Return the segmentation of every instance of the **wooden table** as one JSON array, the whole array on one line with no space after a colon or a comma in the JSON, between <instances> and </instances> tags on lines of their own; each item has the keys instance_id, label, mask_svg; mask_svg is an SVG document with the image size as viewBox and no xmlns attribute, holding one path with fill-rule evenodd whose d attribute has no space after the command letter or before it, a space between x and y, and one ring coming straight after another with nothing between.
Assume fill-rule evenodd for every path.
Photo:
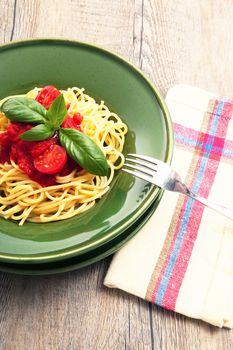
<instances>
[{"instance_id":1,"label":"wooden table","mask_svg":"<svg viewBox=\"0 0 233 350\"><path fill-rule=\"evenodd\" d=\"M171 86L177 83L185 83L195 85L223 95L233 95L233 0L188 0L16 0L0 0L0 44L12 40L33 37L66 37L98 44L121 54L143 70L158 87L164 96ZM61 350L128 349L180 349L227 350L233 349L233 331L218 329L207 324L168 312L135 297L119 291L103 288L103 280L111 259L110 258L83 269L62 275L43 277L24 277L1 273L0 278L0 349L9 350L57 349Z\"/></svg>"}]
</instances>

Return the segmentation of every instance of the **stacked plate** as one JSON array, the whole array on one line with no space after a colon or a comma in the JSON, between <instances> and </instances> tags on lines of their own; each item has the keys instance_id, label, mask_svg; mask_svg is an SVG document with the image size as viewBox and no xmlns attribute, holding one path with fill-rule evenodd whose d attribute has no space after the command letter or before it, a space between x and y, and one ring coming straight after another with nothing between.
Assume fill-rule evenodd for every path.
<instances>
[{"instance_id":1,"label":"stacked plate","mask_svg":"<svg viewBox=\"0 0 233 350\"><path fill-rule=\"evenodd\" d=\"M142 73L125 60L103 49L87 44L67 40L53 39L39 39L11 43L0 47L0 74L1 78L0 93L0 99L10 95L24 93L37 86L54 85L61 90L74 86L84 87L86 92L97 100L104 100L107 105L120 116L129 128L123 153L138 153L158 158L167 162L171 160L173 141L172 128L169 114L163 101L156 88L144 77ZM0 270L16 273L27 274L49 274L68 271L88 265L109 255L118 249L142 227L155 210L162 196L161 190L147 183L119 171L112 182L110 191L88 211L76 217L58 222L38 224L27 222L22 226L8 220L0 219Z\"/></svg>"}]
</instances>

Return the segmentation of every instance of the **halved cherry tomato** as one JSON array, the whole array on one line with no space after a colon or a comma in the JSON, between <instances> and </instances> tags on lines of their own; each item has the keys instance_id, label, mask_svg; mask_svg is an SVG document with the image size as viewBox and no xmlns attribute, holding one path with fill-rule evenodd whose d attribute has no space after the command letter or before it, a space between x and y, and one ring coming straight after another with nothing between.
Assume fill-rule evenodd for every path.
<instances>
[{"instance_id":1,"label":"halved cherry tomato","mask_svg":"<svg viewBox=\"0 0 233 350\"><path fill-rule=\"evenodd\" d=\"M43 88L39 93L36 98L36 101L43 105L46 109L50 109L49 108L55 99L61 94L59 90L57 90L54 86L50 85Z\"/></svg>"},{"instance_id":2,"label":"halved cherry tomato","mask_svg":"<svg viewBox=\"0 0 233 350\"><path fill-rule=\"evenodd\" d=\"M44 141L40 141L36 142L35 143L30 150L31 154L32 155L34 159L41 155L42 154L49 149L53 147L56 142L55 139L51 138L49 139Z\"/></svg>"},{"instance_id":3,"label":"halved cherry tomato","mask_svg":"<svg viewBox=\"0 0 233 350\"><path fill-rule=\"evenodd\" d=\"M67 160L67 156L66 152L64 148L60 146L55 144L55 145L48 149L43 153L38 156L38 157L34 159L34 165L37 170L42 173L47 174L55 174L59 172L64 166Z\"/></svg>"}]
</instances>

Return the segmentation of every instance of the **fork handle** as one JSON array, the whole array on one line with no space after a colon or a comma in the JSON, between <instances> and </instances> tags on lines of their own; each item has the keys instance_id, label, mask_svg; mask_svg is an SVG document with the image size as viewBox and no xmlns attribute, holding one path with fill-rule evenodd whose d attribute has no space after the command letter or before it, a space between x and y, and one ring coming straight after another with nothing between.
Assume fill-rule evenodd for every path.
<instances>
[{"instance_id":1,"label":"fork handle","mask_svg":"<svg viewBox=\"0 0 233 350\"><path fill-rule=\"evenodd\" d=\"M179 183L179 187L178 185L177 191L187 195L192 198L198 201L209 208L210 208L222 215L232 220L233 220L233 210L229 208L227 208L221 205L219 205L208 200L193 193L188 189L186 185L180 182Z\"/></svg>"},{"instance_id":2,"label":"fork handle","mask_svg":"<svg viewBox=\"0 0 233 350\"><path fill-rule=\"evenodd\" d=\"M219 213L232 220L233 220L233 210L229 208L219 205L208 200L199 196L195 195L193 193L190 195L189 196L195 199L201 203Z\"/></svg>"}]
</instances>

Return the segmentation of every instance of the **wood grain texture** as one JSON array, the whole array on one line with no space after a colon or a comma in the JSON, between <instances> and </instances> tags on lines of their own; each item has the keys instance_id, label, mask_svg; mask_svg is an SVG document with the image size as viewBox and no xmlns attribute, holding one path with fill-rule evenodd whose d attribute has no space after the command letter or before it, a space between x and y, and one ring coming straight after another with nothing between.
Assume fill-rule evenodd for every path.
<instances>
[{"instance_id":1,"label":"wood grain texture","mask_svg":"<svg viewBox=\"0 0 233 350\"><path fill-rule=\"evenodd\" d=\"M0 43L4 43L8 42L13 39L12 38L13 31L15 18L15 14L14 10L15 4L15 0L0 0Z\"/></svg>"},{"instance_id":2,"label":"wood grain texture","mask_svg":"<svg viewBox=\"0 0 233 350\"><path fill-rule=\"evenodd\" d=\"M98 44L115 51L127 58L146 73L165 95L168 89L176 83L185 83L195 85L222 94L231 95L233 83L233 2L229 0L219 1L203 0L117 0L0 0L0 44L15 39L34 37L67 37ZM178 349L191 350L231 350L233 342L233 331L217 329L202 322L169 312L122 292L103 287L103 280L111 259L107 259L87 268L78 271L56 276L42 277L24 277L0 273L0 349L9 350L41 349L62 350L124 349L131 350L157 349L168 350Z\"/></svg>"},{"instance_id":3,"label":"wood grain texture","mask_svg":"<svg viewBox=\"0 0 233 350\"><path fill-rule=\"evenodd\" d=\"M233 46L233 27L231 19L233 14L233 4L231 0L219 1L190 1L178 0L172 1L166 0L154 1L145 1L144 7L143 20L144 24L143 28L142 53L142 68L158 86L164 95L170 87L177 83L185 83L203 88L222 95L232 95L233 75L233 53L231 49Z\"/></svg>"}]
</instances>

